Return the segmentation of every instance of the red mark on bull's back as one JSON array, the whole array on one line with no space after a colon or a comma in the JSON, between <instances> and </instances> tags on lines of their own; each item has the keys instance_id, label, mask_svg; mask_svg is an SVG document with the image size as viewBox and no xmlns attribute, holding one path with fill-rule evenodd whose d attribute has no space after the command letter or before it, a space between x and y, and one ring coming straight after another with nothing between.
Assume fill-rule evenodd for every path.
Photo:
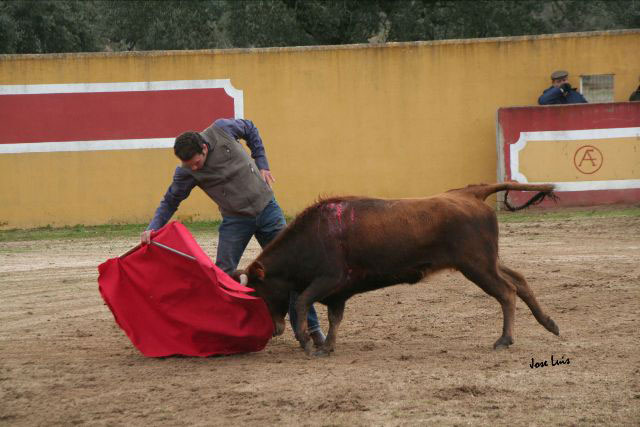
<instances>
[{"instance_id":1,"label":"red mark on bull's back","mask_svg":"<svg viewBox=\"0 0 640 427\"><path fill-rule=\"evenodd\" d=\"M342 203L332 203L328 204L329 208L333 210L336 218L339 224L342 225L342 219L343 207Z\"/></svg>"}]
</instances>

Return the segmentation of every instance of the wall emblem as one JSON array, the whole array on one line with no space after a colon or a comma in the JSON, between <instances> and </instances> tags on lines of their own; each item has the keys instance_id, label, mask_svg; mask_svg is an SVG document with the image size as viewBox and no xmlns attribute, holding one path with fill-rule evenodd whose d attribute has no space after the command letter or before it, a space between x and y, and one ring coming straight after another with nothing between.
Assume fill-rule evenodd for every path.
<instances>
[{"instance_id":1,"label":"wall emblem","mask_svg":"<svg viewBox=\"0 0 640 427\"><path fill-rule=\"evenodd\" d=\"M592 174L596 172L601 168L603 161L603 156L600 150L593 146L589 145L584 145L577 149L574 155L574 165L578 171L584 174Z\"/></svg>"}]
</instances>

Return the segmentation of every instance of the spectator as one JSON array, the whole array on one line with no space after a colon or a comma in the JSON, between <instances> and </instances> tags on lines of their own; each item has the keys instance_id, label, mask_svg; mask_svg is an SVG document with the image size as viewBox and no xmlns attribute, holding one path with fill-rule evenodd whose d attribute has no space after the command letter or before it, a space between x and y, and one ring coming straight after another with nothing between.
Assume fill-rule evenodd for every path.
<instances>
[{"instance_id":1,"label":"spectator","mask_svg":"<svg viewBox=\"0 0 640 427\"><path fill-rule=\"evenodd\" d=\"M552 86L545 90L538 100L539 105L567 104L582 103L587 103L586 99L576 89L572 87L568 81L568 72L563 70L558 70L551 73Z\"/></svg>"}]
</instances>

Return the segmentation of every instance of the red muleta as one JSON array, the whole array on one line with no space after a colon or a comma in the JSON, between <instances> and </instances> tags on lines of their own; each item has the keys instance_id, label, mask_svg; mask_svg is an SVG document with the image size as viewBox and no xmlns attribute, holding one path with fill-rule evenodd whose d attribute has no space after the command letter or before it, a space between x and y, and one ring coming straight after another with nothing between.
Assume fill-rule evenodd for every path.
<instances>
[{"instance_id":1,"label":"red muleta","mask_svg":"<svg viewBox=\"0 0 640 427\"><path fill-rule=\"evenodd\" d=\"M119 326L123 329L133 344L144 355L150 357L161 357L173 355L200 356L223 355L261 351L273 335L273 324L264 300L247 294L253 289L241 285L215 266L185 227L174 221L152 234L152 244L136 247L123 256L109 260L99 266L99 290Z\"/></svg>"}]
</instances>

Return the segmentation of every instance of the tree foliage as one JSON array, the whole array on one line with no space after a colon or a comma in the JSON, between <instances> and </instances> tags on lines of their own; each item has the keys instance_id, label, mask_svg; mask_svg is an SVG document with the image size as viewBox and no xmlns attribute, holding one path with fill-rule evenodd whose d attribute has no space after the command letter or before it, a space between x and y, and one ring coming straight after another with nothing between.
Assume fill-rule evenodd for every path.
<instances>
[{"instance_id":1,"label":"tree foliage","mask_svg":"<svg viewBox=\"0 0 640 427\"><path fill-rule=\"evenodd\" d=\"M182 1L178 0L112 1L99 2L104 13L103 23L104 27L103 33L109 42L112 49L121 50L175 50L229 47L226 36L220 26L220 18L225 12L226 2L219 0L200 0Z\"/></svg>"},{"instance_id":2,"label":"tree foliage","mask_svg":"<svg viewBox=\"0 0 640 427\"><path fill-rule=\"evenodd\" d=\"M93 27L97 17L97 10L93 2L39 0L24 0L22 1L0 1L0 47L3 53L45 53L91 51L101 50L103 46L99 38L99 32Z\"/></svg>"},{"instance_id":3,"label":"tree foliage","mask_svg":"<svg viewBox=\"0 0 640 427\"><path fill-rule=\"evenodd\" d=\"M534 0L515 0L495 1L479 0L443 1L421 0L402 0L397 2L390 2L392 7L388 10L390 25L388 40L393 41L428 40L455 38L476 38L544 33L547 29L544 21L540 16L544 3Z\"/></svg>"},{"instance_id":4,"label":"tree foliage","mask_svg":"<svg viewBox=\"0 0 640 427\"><path fill-rule=\"evenodd\" d=\"M288 8L283 1L240 1L228 3L229 15L227 30L233 45L238 47L304 45L309 43L296 19L295 11Z\"/></svg>"},{"instance_id":5,"label":"tree foliage","mask_svg":"<svg viewBox=\"0 0 640 427\"><path fill-rule=\"evenodd\" d=\"M116 50L195 49L245 47L328 45L355 43L473 38L628 28L640 28L640 0L312 0L58 0L0 0L0 53L41 53Z\"/></svg>"}]
</instances>

